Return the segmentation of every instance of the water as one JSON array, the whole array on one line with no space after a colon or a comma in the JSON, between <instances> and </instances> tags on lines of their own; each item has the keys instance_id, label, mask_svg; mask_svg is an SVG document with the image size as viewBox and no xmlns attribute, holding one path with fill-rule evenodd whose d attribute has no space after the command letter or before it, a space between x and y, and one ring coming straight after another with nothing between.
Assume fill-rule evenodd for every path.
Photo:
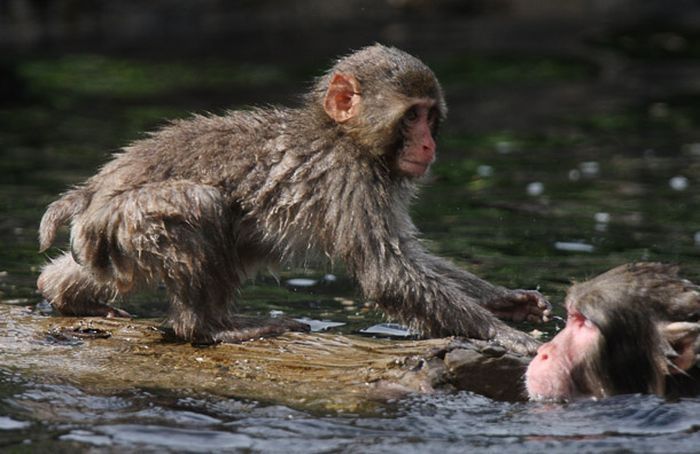
<instances>
[{"instance_id":1,"label":"water","mask_svg":"<svg viewBox=\"0 0 700 454\"><path fill-rule=\"evenodd\" d=\"M627 261L655 260L681 263L685 276L700 282L700 152L700 102L691 82L681 79L667 60L624 60L633 72L651 68L663 75L666 68L673 77L639 81L635 90L625 88L625 78L605 79L606 68L576 60L497 58L457 55L430 62L444 81L452 113L440 142L440 157L413 214L430 248L490 280L509 287L538 288L554 302L557 315L563 315L561 301L571 278L581 280ZM108 389L99 385L36 376L22 369L3 368L0 351L0 450L146 450L304 452L540 452L687 452L700 450L700 399L668 402L653 396L626 396L562 405L497 402L470 393L438 393L379 404L356 414L244 399L240 396L158 388ZM41 302L33 287L44 256L37 255L36 228L44 207L62 191L93 173L112 151L169 118L185 117L189 111L218 111L239 105L234 100L259 103L278 100L302 85L319 67L247 66L216 59L157 62L79 54L68 57L25 57L3 62L0 78L14 94L0 103L0 304L34 306ZM256 314L281 313L345 324L332 329L351 334L384 321L359 296L341 266L281 269L277 276L263 275L242 291L242 311ZM161 317L167 304L161 291L126 301L124 308L142 317ZM547 102L535 106L520 94L532 92ZM612 47L609 52L623 60L626 51ZM628 40L644 42L643 36L629 35ZM541 329L552 332L555 321ZM536 181L540 190L527 190Z\"/></svg>"},{"instance_id":2,"label":"water","mask_svg":"<svg viewBox=\"0 0 700 454\"><path fill-rule=\"evenodd\" d=\"M540 452L545 450L553 452L619 452L620 447L629 452L693 452L700 442L699 399L686 399L671 404L652 396L619 396L599 402L585 401L567 405L554 405L495 402L471 393L413 397L389 405L376 415L314 414L277 405L200 396L186 397L139 390L116 396L95 396L69 385L39 385L18 382L18 378L5 375L0 383L3 387L1 409L12 414L14 419L0 418L0 446L23 446L27 449L77 449L180 450L202 452L242 449L258 452L462 452L476 450L480 452Z\"/></svg>"}]
</instances>

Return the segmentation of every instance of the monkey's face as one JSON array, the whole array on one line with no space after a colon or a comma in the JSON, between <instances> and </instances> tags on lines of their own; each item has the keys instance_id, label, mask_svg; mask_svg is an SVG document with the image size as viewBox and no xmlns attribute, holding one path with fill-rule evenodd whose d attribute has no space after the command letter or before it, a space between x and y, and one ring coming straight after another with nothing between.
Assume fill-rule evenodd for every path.
<instances>
[{"instance_id":1,"label":"monkey's face","mask_svg":"<svg viewBox=\"0 0 700 454\"><path fill-rule=\"evenodd\" d=\"M436 145L434 137L437 128L438 114L435 101L429 100L421 100L414 103L406 112L401 120L399 133L401 140L396 156L395 168L401 175L412 177L420 177L424 175L436 157Z\"/></svg>"},{"instance_id":2,"label":"monkey's face","mask_svg":"<svg viewBox=\"0 0 700 454\"><path fill-rule=\"evenodd\" d=\"M663 314L655 313L654 294L665 286L675 292L679 291L678 279L675 275L665 276L658 272L660 266L617 268L588 282L574 285L569 291L566 300L568 316L566 326L550 341L541 345L526 371L526 387L531 400L567 400L587 396L599 398L617 394L642 393L664 394L667 378L675 374L682 374L696 365L697 343L700 332L696 324L685 322L668 323ZM672 300L675 296L667 293L666 298Z\"/></svg>"},{"instance_id":3,"label":"monkey's face","mask_svg":"<svg viewBox=\"0 0 700 454\"><path fill-rule=\"evenodd\" d=\"M351 56L339 62L335 69L320 80L316 93L324 92L321 103L325 112L335 123L334 128L338 128L351 139L358 149L382 160L394 174L414 179L423 176L435 159L436 153L435 138L439 122L445 117L446 109L441 89L432 72L419 61L407 54L380 46L374 46Z\"/></svg>"},{"instance_id":4,"label":"monkey's face","mask_svg":"<svg viewBox=\"0 0 700 454\"><path fill-rule=\"evenodd\" d=\"M601 334L599 328L578 311L570 311L567 321L566 327L561 331L550 341L540 346L535 357L531 362L526 372L526 385L529 396L533 400L568 400L582 394L579 380L573 379L580 376L581 368L586 366L586 360L593 356L597 357L600 346Z\"/></svg>"}]
</instances>

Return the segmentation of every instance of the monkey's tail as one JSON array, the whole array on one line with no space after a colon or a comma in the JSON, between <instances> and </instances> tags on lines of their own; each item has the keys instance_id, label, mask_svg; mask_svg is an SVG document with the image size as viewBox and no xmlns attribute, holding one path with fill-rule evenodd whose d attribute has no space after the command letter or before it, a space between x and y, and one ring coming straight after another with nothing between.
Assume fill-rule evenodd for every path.
<instances>
[{"instance_id":1,"label":"monkey's tail","mask_svg":"<svg viewBox=\"0 0 700 454\"><path fill-rule=\"evenodd\" d=\"M49 205L41 220L39 231L40 253L46 250L53 244L58 227L62 225L85 209L89 203L90 195L89 191L85 187L80 187L67 192L60 198Z\"/></svg>"}]
</instances>

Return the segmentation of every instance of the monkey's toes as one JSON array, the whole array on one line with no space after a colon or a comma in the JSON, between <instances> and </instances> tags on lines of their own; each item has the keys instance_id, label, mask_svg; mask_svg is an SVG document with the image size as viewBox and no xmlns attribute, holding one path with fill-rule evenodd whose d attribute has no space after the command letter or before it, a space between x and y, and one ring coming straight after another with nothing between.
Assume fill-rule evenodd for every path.
<instances>
[{"instance_id":1,"label":"monkey's toes","mask_svg":"<svg viewBox=\"0 0 700 454\"><path fill-rule=\"evenodd\" d=\"M309 324L294 319L286 318L287 317L279 319L272 319L275 320L281 320L280 327L287 331L306 332L310 332L311 328Z\"/></svg>"},{"instance_id":2,"label":"monkey's toes","mask_svg":"<svg viewBox=\"0 0 700 454\"><path fill-rule=\"evenodd\" d=\"M247 326L234 329L226 330L215 333L213 337L214 341L226 343L239 343L245 341L259 338L274 337L291 331L304 332L310 332L310 325L285 317L276 318L261 320L254 325Z\"/></svg>"},{"instance_id":3,"label":"monkey's toes","mask_svg":"<svg viewBox=\"0 0 700 454\"><path fill-rule=\"evenodd\" d=\"M54 301L50 301L51 306L56 310L63 315L82 317L94 317L117 318L134 318L133 315L126 311L107 304L96 302L91 302L78 305L57 305Z\"/></svg>"}]
</instances>

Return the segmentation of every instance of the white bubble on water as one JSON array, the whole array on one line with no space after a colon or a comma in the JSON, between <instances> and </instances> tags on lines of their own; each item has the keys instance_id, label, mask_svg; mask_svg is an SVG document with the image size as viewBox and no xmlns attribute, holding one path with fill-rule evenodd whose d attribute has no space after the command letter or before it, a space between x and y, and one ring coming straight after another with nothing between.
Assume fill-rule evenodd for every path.
<instances>
[{"instance_id":1,"label":"white bubble on water","mask_svg":"<svg viewBox=\"0 0 700 454\"><path fill-rule=\"evenodd\" d=\"M587 161L579 163L579 168L583 176L589 178L597 177L600 172L600 166L598 162L594 161Z\"/></svg>"},{"instance_id":2,"label":"white bubble on water","mask_svg":"<svg viewBox=\"0 0 700 454\"><path fill-rule=\"evenodd\" d=\"M317 281L313 279L303 278L293 278L295 279L290 279L286 281L286 284L293 287L310 287L316 285Z\"/></svg>"},{"instance_id":3,"label":"white bubble on water","mask_svg":"<svg viewBox=\"0 0 700 454\"><path fill-rule=\"evenodd\" d=\"M513 151L514 147L514 146L513 142L505 140L503 140L496 143L495 147L498 153L503 154L508 154Z\"/></svg>"},{"instance_id":4,"label":"white bubble on water","mask_svg":"<svg viewBox=\"0 0 700 454\"><path fill-rule=\"evenodd\" d=\"M479 165L477 168L477 173L480 177L485 178L491 177L493 174L493 167L489 165Z\"/></svg>"},{"instance_id":5,"label":"white bubble on water","mask_svg":"<svg viewBox=\"0 0 700 454\"><path fill-rule=\"evenodd\" d=\"M594 220L598 223L609 223L611 218L609 213L605 212L598 212L594 214Z\"/></svg>"},{"instance_id":6,"label":"white bubble on water","mask_svg":"<svg viewBox=\"0 0 700 454\"><path fill-rule=\"evenodd\" d=\"M555 249L568 252L585 252L590 253L594 251L594 246L586 243L580 242L555 242L554 245Z\"/></svg>"},{"instance_id":7,"label":"white bubble on water","mask_svg":"<svg viewBox=\"0 0 700 454\"><path fill-rule=\"evenodd\" d=\"M532 182L527 185L526 190L527 194L531 196L538 196L544 193L544 187L543 183L539 182Z\"/></svg>"},{"instance_id":8,"label":"white bubble on water","mask_svg":"<svg viewBox=\"0 0 700 454\"><path fill-rule=\"evenodd\" d=\"M689 184L688 180L686 177L682 176L673 176L669 181L669 186L674 190L679 191L683 191L687 189Z\"/></svg>"}]
</instances>

